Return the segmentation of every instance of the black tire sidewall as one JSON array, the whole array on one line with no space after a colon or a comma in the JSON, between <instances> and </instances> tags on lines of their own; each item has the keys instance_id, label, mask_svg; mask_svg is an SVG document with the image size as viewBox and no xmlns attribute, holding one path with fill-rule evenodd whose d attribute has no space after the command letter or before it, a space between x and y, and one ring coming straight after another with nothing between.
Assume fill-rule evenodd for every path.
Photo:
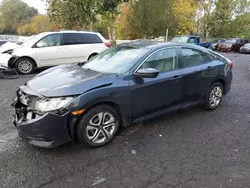
<instances>
[{"instance_id":1,"label":"black tire sidewall","mask_svg":"<svg viewBox=\"0 0 250 188\"><path fill-rule=\"evenodd\" d=\"M214 83L213 85L211 85L206 94L204 107L206 108L204 109L211 110L216 110L220 105L223 99L224 89L223 85L219 82ZM222 90L222 97L219 104L215 107L212 107L210 104L209 98L210 96L211 91L216 87L217 87L219 86Z\"/></svg>"},{"instance_id":2,"label":"black tire sidewall","mask_svg":"<svg viewBox=\"0 0 250 188\"><path fill-rule=\"evenodd\" d=\"M30 59L26 58L22 58L18 60L17 61L15 64L15 68L18 73L23 75L30 74L34 71L35 66L34 62ZM31 63L32 67L31 71L27 73L23 73L23 72L19 70L18 65L21 61L29 61Z\"/></svg>"},{"instance_id":3,"label":"black tire sidewall","mask_svg":"<svg viewBox=\"0 0 250 188\"><path fill-rule=\"evenodd\" d=\"M88 111L82 116L77 124L76 131L77 140L81 143L90 148L95 148L103 146L111 142L115 136L119 129L120 123L120 118L118 114L115 109L110 106L106 105L101 105L92 108ZM96 144L92 142L87 138L86 131L87 126L89 121L92 117L101 112L107 112L112 114L116 120L116 125L114 133L109 139L104 142L100 144Z\"/></svg>"}]
</instances>

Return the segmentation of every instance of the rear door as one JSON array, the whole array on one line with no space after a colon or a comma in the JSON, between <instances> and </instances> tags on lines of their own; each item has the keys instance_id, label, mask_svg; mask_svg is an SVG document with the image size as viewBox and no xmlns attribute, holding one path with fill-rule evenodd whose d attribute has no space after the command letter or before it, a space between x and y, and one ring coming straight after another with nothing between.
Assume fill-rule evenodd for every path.
<instances>
[{"instance_id":1,"label":"rear door","mask_svg":"<svg viewBox=\"0 0 250 188\"><path fill-rule=\"evenodd\" d=\"M88 58L89 52L88 54L89 48L89 47L86 43L86 41L82 33L64 33L62 34L63 44L62 48L64 52L64 54L62 54L64 58L64 63L71 63L79 61L86 61Z\"/></svg>"},{"instance_id":2,"label":"rear door","mask_svg":"<svg viewBox=\"0 0 250 188\"><path fill-rule=\"evenodd\" d=\"M37 61L39 67L44 66L52 66L61 64L63 61L63 54L64 52L62 48L61 47L61 35L59 34L51 34L47 36L46 36L40 40L35 44L33 48L34 48Z\"/></svg>"},{"instance_id":3,"label":"rear door","mask_svg":"<svg viewBox=\"0 0 250 188\"><path fill-rule=\"evenodd\" d=\"M202 98L213 81L215 76L217 75L216 71L216 67L218 63L215 61L213 56L204 52L200 50L188 47L181 47L180 49L181 57L179 65L179 68L182 72L183 78L183 90L181 103L183 104L187 103L191 103L199 101Z\"/></svg>"}]
</instances>

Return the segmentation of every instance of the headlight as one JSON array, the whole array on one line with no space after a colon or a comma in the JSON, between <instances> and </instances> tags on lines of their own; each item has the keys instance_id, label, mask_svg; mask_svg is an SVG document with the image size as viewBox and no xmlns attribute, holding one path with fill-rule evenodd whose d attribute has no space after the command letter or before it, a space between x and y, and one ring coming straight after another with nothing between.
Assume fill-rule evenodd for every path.
<instances>
[{"instance_id":1,"label":"headlight","mask_svg":"<svg viewBox=\"0 0 250 188\"><path fill-rule=\"evenodd\" d=\"M46 112L57 110L65 106L69 103L75 98L72 97L62 97L58 98L54 98L44 99L40 99L36 102L35 107L35 108L37 111Z\"/></svg>"},{"instance_id":2,"label":"headlight","mask_svg":"<svg viewBox=\"0 0 250 188\"><path fill-rule=\"evenodd\" d=\"M12 49L10 50L8 50L2 53L6 53L11 55L12 54L14 50Z\"/></svg>"}]
</instances>

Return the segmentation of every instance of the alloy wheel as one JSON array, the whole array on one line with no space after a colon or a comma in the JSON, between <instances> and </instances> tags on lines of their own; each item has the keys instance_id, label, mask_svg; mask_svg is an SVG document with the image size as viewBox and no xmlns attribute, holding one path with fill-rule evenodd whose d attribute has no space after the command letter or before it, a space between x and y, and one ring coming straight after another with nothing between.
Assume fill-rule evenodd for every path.
<instances>
[{"instance_id":1,"label":"alloy wheel","mask_svg":"<svg viewBox=\"0 0 250 188\"><path fill-rule=\"evenodd\" d=\"M111 113L107 112L101 112L97 114L96 114L90 119L86 128L86 133L88 140L95 144L100 144L105 142L111 138L114 135L116 126L116 120L114 116Z\"/></svg>"},{"instance_id":2,"label":"alloy wheel","mask_svg":"<svg viewBox=\"0 0 250 188\"><path fill-rule=\"evenodd\" d=\"M18 63L18 68L20 72L26 74L31 72L33 68L33 67L32 63L26 60L23 60Z\"/></svg>"},{"instance_id":3,"label":"alloy wheel","mask_svg":"<svg viewBox=\"0 0 250 188\"><path fill-rule=\"evenodd\" d=\"M221 87L219 86L215 86L217 87L214 87L210 93L209 98L209 103L212 108L216 108L220 103L222 99L223 95L223 92Z\"/></svg>"}]
</instances>

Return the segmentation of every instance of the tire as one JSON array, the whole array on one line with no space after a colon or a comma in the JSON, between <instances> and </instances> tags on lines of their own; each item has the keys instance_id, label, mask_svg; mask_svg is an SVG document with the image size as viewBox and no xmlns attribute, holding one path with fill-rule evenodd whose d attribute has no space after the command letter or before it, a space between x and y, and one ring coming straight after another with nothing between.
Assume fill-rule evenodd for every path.
<instances>
[{"instance_id":1,"label":"tire","mask_svg":"<svg viewBox=\"0 0 250 188\"><path fill-rule=\"evenodd\" d=\"M77 139L79 142L90 148L97 148L105 145L111 142L116 134L119 128L120 124L120 118L118 114L115 109L108 105L100 105L95 107L94 107L87 111L79 121L77 125L76 133ZM107 118L105 123L103 120L105 121L105 118ZM102 119L101 121L99 120Z\"/></svg>"},{"instance_id":2,"label":"tire","mask_svg":"<svg viewBox=\"0 0 250 188\"><path fill-rule=\"evenodd\" d=\"M20 58L15 64L15 68L19 74L25 75L30 74L34 71L35 67L36 67L34 61L28 58Z\"/></svg>"},{"instance_id":3,"label":"tire","mask_svg":"<svg viewBox=\"0 0 250 188\"><path fill-rule=\"evenodd\" d=\"M219 82L217 82L213 84L208 90L205 96L204 108L207 110L213 110L217 109L220 105L222 101L223 97L224 89L223 85Z\"/></svg>"},{"instance_id":4,"label":"tire","mask_svg":"<svg viewBox=\"0 0 250 188\"><path fill-rule=\"evenodd\" d=\"M99 54L91 54L88 59L89 60L96 56L97 55Z\"/></svg>"}]
</instances>

